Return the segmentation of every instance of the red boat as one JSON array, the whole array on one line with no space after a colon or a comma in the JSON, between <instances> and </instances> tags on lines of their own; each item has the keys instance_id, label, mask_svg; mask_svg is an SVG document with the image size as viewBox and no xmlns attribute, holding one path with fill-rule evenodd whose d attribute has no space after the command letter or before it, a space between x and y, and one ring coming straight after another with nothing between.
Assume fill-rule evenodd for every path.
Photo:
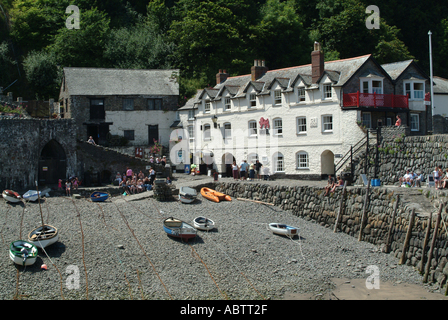
<instances>
[{"instance_id":1,"label":"red boat","mask_svg":"<svg viewBox=\"0 0 448 320\"><path fill-rule=\"evenodd\" d=\"M4 190L2 193L3 198L7 201L16 203L21 201L21 196L16 192L12 190Z\"/></svg>"}]
</instances>

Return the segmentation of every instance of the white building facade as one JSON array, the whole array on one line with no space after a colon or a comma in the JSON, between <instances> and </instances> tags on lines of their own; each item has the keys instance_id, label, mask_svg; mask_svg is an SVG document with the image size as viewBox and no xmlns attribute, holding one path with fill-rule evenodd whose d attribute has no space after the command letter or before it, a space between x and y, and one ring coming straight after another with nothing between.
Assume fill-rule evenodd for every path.
<instances>
[{"instance_id":1,"label":"white building facade","mask_svg":"<svg viewBox=\"0 0 448 320\"><path fill-rule=\"evenodd\" d=\"M381 91L393 86L389 75L368 55L351 59L323 63L323 54L318 43L312 53L312 63L308 65L268 71L263 61L256 60L249 75L229 77L225 71L221 71L216 75L217 83L215 87L201 90L183 107L179 109L180 126L171 136L171 162L177 161L178 167L192 163L229 175L229 165L235 160L238 165L244 160L250 163L258 159L270 173L280 177L307 179L320 179L329 174L334 174L336 161L365 136L365 131L358 125L362 119L362 114L372 106L360 106L344 105L345 94L359 91L362 76L369 70L375 69L375 74L381 78ZM394 112L407 112L405 108L394 108ZM379 109L390 110L391 106L383 106Z\"/></svg>"}]
</instances>

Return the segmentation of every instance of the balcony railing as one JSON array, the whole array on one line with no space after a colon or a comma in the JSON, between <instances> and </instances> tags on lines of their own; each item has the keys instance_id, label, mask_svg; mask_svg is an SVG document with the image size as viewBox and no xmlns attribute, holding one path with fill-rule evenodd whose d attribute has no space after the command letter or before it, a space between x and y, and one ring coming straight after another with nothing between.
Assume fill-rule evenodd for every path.
<instances>
[{"instance_id":1,"label":"balcony railing","mask_svg":"<svg viewBox=\"0 0 448 320\"><path fill-rule=\"evenodd\" d=\"M351 93L343 94L343 107L371 107L375 108L379 107L396 108L402 108L409 109L408 95L381 94L373 93L360 93L359 91L355 93Z\"/></svg>"}]
</instances>

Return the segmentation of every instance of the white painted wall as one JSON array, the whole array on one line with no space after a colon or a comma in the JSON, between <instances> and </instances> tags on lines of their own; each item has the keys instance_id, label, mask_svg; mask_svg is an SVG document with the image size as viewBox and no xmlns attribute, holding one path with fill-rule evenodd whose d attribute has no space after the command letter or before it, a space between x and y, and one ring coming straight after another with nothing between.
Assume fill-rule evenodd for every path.
<instances>
[{"instance_id":1,"label":"white painted wall","mask_svg":"<svg viewBox=\"0 0 448 320\"><path fill-rule=\"evenodd\" d=\"M110 127L110 134L123 136L125 130L134 130L134 141L130 141L130 144L139 146L144 145L148 145L148 125L158 125L159 131L159 136L161 139L164 146L169 146L169 137L172 130L170 127L176 119L176 111L164 111L153 110L149 111L106 111L106 122L114 122Z\"/></svg>"},{"instance_id":2,"label":"white painted wall","mask_svg":"<svg viewBox=\"0 0 448 320\"><path fill-rule=\"evenodd\" d=\"M284 173L293 175L308 174L318 175L331 172L322 172L322 166L321 155L327 151L326 155L339 154L344 154L365 135L357 124L358 114L356 110L342 110L340 106L340 89L332 86L332 98L322 99L322 85L331 82L325 75L320 85L306 90L306 102L298 102L297 87L305 85L300 81L296 84L293 91L282 93L282 104L274 104L274 90L282 89L277 82L272 86L270 95L257 95L257 107L250 107L250 93L255 92L252 86L248 88L246 96L238 99L231 99L231 111L224 111L224 97L229 94L224 90L222 100L211 102L210 112L204 113L205 101L212 98L204 94L194 121L188 120L188 111L180 112L180 120L186 130L189 124L194 126L194 139L190 139L182 145L186 149L213 152L217 170L223 172L225 168L223 157L225 153L230 153L235 157L238 164L251 154L256 153L260 161L265 165L269 165L272 174L274 170L274 155L278 152L284 156ZM309 164L307 168L298 168L297 153L302 151L308 154ZM259 121L261 117L269 119L270 129L270 135L261 135ZM333 130L324 133L322 120L324 115L331 115L333 120ZM303 135L297 132L297 117L306 117L307 131ZM249 120L255 120L257 124L257 136L249 136ZM282 119L282 134L274 134L274 119ZM204 129L206 125L211 125L210 140L204 140ZM225 139L225 123L231 124L231 138ZM214 128L212 118L215 114L218 118L219 128ZM183 147L178 143L178 149ZM328 160L323 162L328 166Z\"/></svg>"}]
</instances>

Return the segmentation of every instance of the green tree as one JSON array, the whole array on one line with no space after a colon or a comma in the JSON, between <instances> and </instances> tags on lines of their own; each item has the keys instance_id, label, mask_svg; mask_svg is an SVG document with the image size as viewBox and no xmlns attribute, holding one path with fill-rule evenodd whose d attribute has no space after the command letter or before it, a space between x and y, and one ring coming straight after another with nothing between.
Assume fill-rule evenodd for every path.
<instances>
[{"instance_id":1,"label":"green tree","mask_svg":"<svg viewBox=\"0 0 448 320\"><path fill-rule=\"evenodd\" d=\"M18 44L25 54L29 51L34 50L40 51L48 45L53 42L53 38L57 32L58 29L65 25L65 9L68 5L68 1L64 0L59 1L51 0L15 0L9 13L12 27L11 30L11 35L14 41Z\"/></svg>"},{"instance_id":2,"label":"green tree","mask_svg":"<svg viewBox=\"0 0 448 320\"><path fill-rule=\"evenodd\" d=\"M109 25L110 20L105 13L101 12L95 8L93 9L80 11L80 29L69 29L65 27L59 29L52 44L48 48L56 57L58 64L64 67L102 67L104 63L102 59L106 36L110 31Z\"/></svg>"},{"instance_id":3,"label":"green tree","mask_svg":"<svg viewBox=\"0 0 448 320\"><path fill-rule=\"evenodd\" d=\"M17 74L15 66L16 62L11 58L7 42L5 41L0 44L0 86L6 89L16 78Z\"/></svg>"},{"instance_id":4,"label":"green tree","mask_svg":"<svg viewBox=\"0 0 448 320\"><path fill-rule=\"evenodd\" d=\"M163 35L157 32L157 27L153 24L142 22L132 27L124 27L119 29L111 30L105 41L104 57L108 66L116 68L145 69L157 69L161 68L166 69L170 68L170 64L167 57L171 55L173 51L173 44L166 41Z\"/></svg>"},{"instance_id":5,"label":"green tree","mask_svg":"<svg viewBox=\"0 0 448 320\"><path fill-rule=\"evenodd\" d=\"M309 54L312 43L308 36L308 32L303 25L301 16L296 11L293 1L268 0L260 9L260 19L254 30L251 40L252 40L254 53L265 59L269 68L273 69L304 64L309 63L310 59Z\"/></svg>"},{"instance_id":6,"label":"green tree","mask_svg":"<svg viewBox=\"0 0 448 320\"><path fill-rule=\"evenodd\" d=\"M313 26L313 30L310 33L312 40L323 43L324 51L328 51L332 57L348 58L365 54L371 54L378 59L380 63L391 62L413 58L403 41L399 38L400 32L398 28L388 25L384 19L380 19L380 30L370 29L366 28L366 7L360 0L324 0L315 5L319 12L319 18Z\"/></svg>"},{"instance_id":7,"label":"green tree","mask_svg":"<svg viewBox=\"0 0 448 320\"><path fill-rule=\"evenodd\" d=\"M43 51L31 51L24 60L23 65L27 80L32 90L34 90L36 97L45 98L51 98L58 97L60 82L61 84L61 75L57 65L56 59L53 53L42 50Z\"/></svg>"},{"instance_id":8,"label":"green tree","mask_svg":"<svg viewBox=\"0 0 448 320\"><path fill-rule=\"evenodd\" d=\"M240 23L238 17L234 15L230 9L220 5L211 1L181 1L178 3L184 8L188 8L181 20L174 20L171 24L169 32L170 40L176 44L174 58L178 63L178 67L182 69L187 77L199 78L204 71L208 79L214 82L214 76L220 67L236 71L240 65L241 50L244 50L244 42L239 32L238 27ZM194 8L190 2L194 2Z\"/></svg>"}]
</instances>

